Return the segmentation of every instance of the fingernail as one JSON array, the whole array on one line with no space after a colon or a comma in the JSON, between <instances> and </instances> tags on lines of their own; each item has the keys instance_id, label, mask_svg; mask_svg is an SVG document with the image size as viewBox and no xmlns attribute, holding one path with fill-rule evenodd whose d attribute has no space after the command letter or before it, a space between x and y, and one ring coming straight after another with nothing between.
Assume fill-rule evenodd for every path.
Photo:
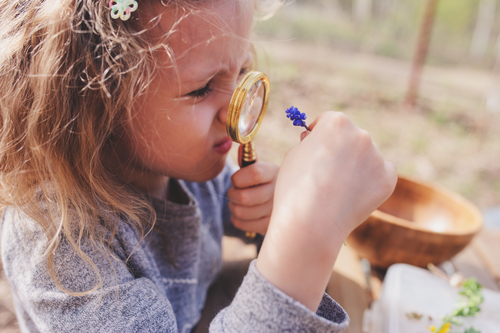
<instances>
[{"instance_id":1,"label":"fingernail","mask_svg":"<svg viewBox=\"0 0 500 333\"><path fill-rule=\"evenodd\" d=\"M301 141L305 139L310 133L310 131L305 131L300 134L300 139Z\"/></svg>"}]
</instances>

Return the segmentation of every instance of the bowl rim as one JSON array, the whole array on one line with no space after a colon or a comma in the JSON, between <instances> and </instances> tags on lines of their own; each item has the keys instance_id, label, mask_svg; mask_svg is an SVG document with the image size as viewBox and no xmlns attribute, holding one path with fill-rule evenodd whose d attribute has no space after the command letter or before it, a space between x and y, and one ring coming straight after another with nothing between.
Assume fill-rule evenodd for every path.
<instances>
[{"instance_id":1,"label":"bowl rim","mask_svg":"<svg viewBox=\"0 0 500 333\"><path fill-rule=\"evenodd\" d=\"M448 230L445 232L441 232L422 227L420 224L409 221L384 212L377 209L370 215L375 218L380 219L399 226L432 234L441 235L445 234L454 235L468 235L477 233L482 228L483 224L482 215L477 207L472 203L459 194L448 189L440 185L419 178L414 176L409 176L398 173L398 180L403 179L409 182L432 189L447 197L465 207L474 217L474 221L469 228L465 228L458 231Z\"/></svg>"}]
</instances>

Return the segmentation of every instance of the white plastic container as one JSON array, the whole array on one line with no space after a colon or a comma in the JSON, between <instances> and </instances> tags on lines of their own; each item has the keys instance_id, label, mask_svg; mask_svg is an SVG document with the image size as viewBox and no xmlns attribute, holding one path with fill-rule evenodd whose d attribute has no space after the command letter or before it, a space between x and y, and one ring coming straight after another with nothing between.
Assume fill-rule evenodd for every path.
<instances>
[{"instance_id":1,"label":"white plastic container","mask_svg":"<svg viewBox=\"0 0 500 333\"><path fill-rule=\"evenodd\" d=\"M363 327L364 332L375 333L429 333L428 327L433 325L439 328L443 317L450 314L456 308L459 297L459 289L451 287L445 280L436 276L424 269L405 264L395 264L389 268L384 280L381 296L378 301L372 304L372 308L365 313ZM450 330L450 332L461 332L472 326L484 333L500 333L500 293L486 289L482 289L484 300L479 314L475 317L460 318L463 324L458 330Z\"/></svg>"}]
</instances>

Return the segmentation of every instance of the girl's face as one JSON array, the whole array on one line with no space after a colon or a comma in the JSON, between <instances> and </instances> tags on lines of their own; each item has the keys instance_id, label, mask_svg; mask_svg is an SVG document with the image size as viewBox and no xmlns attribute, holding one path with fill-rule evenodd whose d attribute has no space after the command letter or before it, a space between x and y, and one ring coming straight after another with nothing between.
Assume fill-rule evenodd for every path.
<instances>
[{"instance_id":1,"label":"girl's face","mask_svg":"<svg viewBox=\"0 0 500 333\"><path fill-rule=\"evenodd\" d=\"M125 131L118 146L118 154L122 163L126 165L125 175L134 185L154 195L163 196L168 177L194 181L205 181L214 178L224 167L227 154L232 144L226 133L226 117L229 103L236 85L252 62L249 38L253 17L253 2L249 0L224 1L214 0L205 5L196 7L194 11L187 11L170 9L161 18L158 28L153 31L154 37L162 37L172 52L171 56L165 49L158 55L159 69L146 94L136 105L131 123L125 125ZM157 10L166 10L160 4Z\"/></svg>"}]
</instances>

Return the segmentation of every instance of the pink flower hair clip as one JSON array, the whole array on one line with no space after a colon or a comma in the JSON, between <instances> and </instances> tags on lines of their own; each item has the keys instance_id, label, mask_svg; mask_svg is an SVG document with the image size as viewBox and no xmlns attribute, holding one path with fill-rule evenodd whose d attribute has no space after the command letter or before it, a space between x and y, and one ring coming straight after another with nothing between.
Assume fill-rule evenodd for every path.
<instances>
[{"instance_id":1,"label":"pink flower hair clip","mask_svg":"<svg viewBox=\"0 0 500 333\"><path fill-rule=\"evenodd\" d=\"M109 6L111 9L111 17L114 19L120 18L122 21L126 21L130 18L131 12L133 12L138 8L138 4L137 1L133 0L109 0Z\"/></svg>"}]
</instances>

